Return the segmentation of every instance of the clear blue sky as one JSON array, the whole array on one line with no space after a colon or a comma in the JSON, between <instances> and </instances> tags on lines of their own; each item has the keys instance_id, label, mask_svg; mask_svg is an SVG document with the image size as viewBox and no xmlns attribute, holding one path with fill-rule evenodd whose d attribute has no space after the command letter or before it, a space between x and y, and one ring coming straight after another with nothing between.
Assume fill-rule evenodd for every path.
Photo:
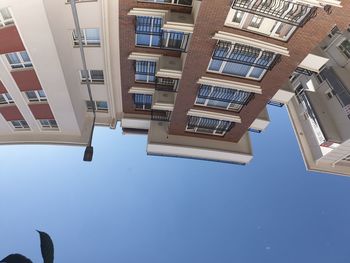
<instances>
[{"instance_id":1,"label":"clear blue sky","mask_svg":"<svg viewBox=\"0 0 350 263\"><path fill-rule=\"evenodd\" d=\"M265 133L252 135L255 157L249 166L240 166L204 161L146 156L146 136L122 136L120 130L97 128L94 139L95 155L92 163L81 162L84 149L79 147L17 146L0 146L1 167L0 176L0 258L14 252L22 253L32 259L34 263L41 262L39 242L35 229L46 231L51 235L55 245L55 263L75 262L80 263L116 262L123 263L214 263L290 263L350 263L350 178L306 172L285 108L270 108L271 125Z\"/></svg>"}]
</instances>

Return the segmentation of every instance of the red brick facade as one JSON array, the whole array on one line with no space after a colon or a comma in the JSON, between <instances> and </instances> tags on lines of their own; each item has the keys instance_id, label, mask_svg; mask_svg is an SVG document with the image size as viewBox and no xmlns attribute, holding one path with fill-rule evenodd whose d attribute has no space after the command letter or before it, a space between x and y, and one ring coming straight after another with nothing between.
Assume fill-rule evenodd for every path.
<instances>
[{"instance_id":1,"label":"red brick facade","mask_svg":"<svg viewBox=\"0 0 350 263\"><path fill-rule=\"evenodd\" d=\"M342 1L343 8L333 8L333 12L329 14L319 7L316 15L300 29L299 27L290 40L286 42L242 30L224 26L225 20L228 14L232 0L202 0L194 31L183 69L183 73L169 129L169 133L173 134L199 137L236 142L241 138L269 101L288 79L290 75L306 56L321 40L325 38L332 28L336 25L344 31L350 22L350 1ZM218 30L272 43L289 49L290 57L282 56L281 60L261 81L257 81L206 72L217 41L211 38ZM194 103L198 89L197 80L202 77L209 77L229 80L258 85L262 88L263 94L255 95L248 105L244 107L240 113L231 113L227 111L214 109L206 107L195 107ZM156 9L164 9L175 8L170 5L139 3L135 1L121 0L120 5L120 25L122 80L124 113L133 113L133 103L131 95L127 93L130 87L134 86L134 74L133 61L129 61L127 58L131 52L137 52L179 56L181 54L171 53L157 49L135 47L135 38L134 17L126 15L133 7L140 7ZM239 115L242 120L242 124L236 124L234 128L223 137L189 133L185 131L188 109L196 108L209 111L235 115ZM137 84L137 86L146 86L153 89L154 85L143 85ZM189 11L187 9L175 11Z\"/></svg>"}]
</instances>

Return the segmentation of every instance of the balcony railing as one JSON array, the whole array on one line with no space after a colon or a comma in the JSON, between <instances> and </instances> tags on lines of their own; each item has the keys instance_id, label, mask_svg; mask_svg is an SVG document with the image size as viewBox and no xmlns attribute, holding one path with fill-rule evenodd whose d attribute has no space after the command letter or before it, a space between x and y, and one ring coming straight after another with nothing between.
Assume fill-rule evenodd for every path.
<instances>
[{"instance_id":1,"label":"balcony railing","mask_svg":"<svg viewBox=\"0 0 350 263\"><path fill-rule=\"evenodd\" d=\"M268 103L269 105L279 107L283 107L284 105L284 103L277 102L273 101L270 100Z\"/></svg>"},{"instance_id":2,"label":"balcony railing","mask_svg":"<svg viewBox=\"0 0 350 263\"><path fill-rule=\"evenodd\" d=\"M234 123L233 122L217 120L218 119L213 119L201 117L189 116L188 118L187 129L190 130L196 130L197 132L208 133L223 134L229 131L234 127Z\"/></svg>"},{"instance_id":3,"label":"balcony railing","mask_svg":"<svg viewBox=\"0 0 350 263\"><path fill-rule=\"evenodd\" d=\"M316 7L311 7L311 6L286 0L233 0L231 7L234 9L258 15L282 22L290 24L297 26L302 26L312 17L316 15Z\"/></svg>"},{"instance_id":4,"label":"balcony railing","mask_svg":"<svg viewBox=\"0 0 350 263\"><path fill-rule=\"evenodd\" d=\"M169 111L153 110L151 112L151 120L158 121L162 121L166 122L170 121L171 112Z\"/></svg>"},{"instance_id":5,"label":"balcony railing","mask_svg":"<svg viewBox=\"0 0 350 263\"><path fill-rule=\"evenodd\" d=\"M237 43L233 44L230 42L223 41L219 41L217 44L213 54L213 59L218 60L236 63L242 64L259 68L271 70L280 60L280 54L276 54L272 52L268 51L262 51L261 49L250 46L239 44Z\"/></svg>"},{"instance_id":6,"label":"balcony railing","mask_svg":"<svg viewBox=\"0 0 350 263\"><path fill-rule=\"evenodd\" d=\"M295 69L295 73L296 72L300 74L304 74L303 75L309 76L313 75L314 72L310 70L300 67L298 67Z\"/></svg>"},{"instance_id":7,"label":"balcony railing","mask_svg":"<svg viewBox=\"0 0 350 263\"><path fill-rule=\"evenodd\" d=\"M157 77L156 80L155 85L155 89L159 91L173 92L177 92L178 88L179 80L177 79L169 78Z\"/></svg>"}]
</instances>

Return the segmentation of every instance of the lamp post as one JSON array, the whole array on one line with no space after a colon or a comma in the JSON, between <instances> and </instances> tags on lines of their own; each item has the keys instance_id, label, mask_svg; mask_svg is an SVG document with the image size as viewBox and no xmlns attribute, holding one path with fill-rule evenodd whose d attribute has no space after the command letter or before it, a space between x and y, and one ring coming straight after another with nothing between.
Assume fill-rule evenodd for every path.
<instances>
[{"instance_id":1,"label":"lamp post","mask_svg":"<svg viewBox=\"0 0 350 263\"><path fill-rule=\"evenodd\" d=\"M88 77L88 73L83 45L82 38L81 30L79 22L79 19L76 6L76 0L71 0L70 2L74 21L76 34L78 38L81 58L82 61L83 71L87 79L86 84L88 91L90 102L92 108L93 116L93 120L89 139L88 144L86 147L84 154L83 161L92 161L93 155L92 139L95 125L96 117L96 111L95 104L93 100L92 95L90 83Z\"/></svg>"}]
</instances>

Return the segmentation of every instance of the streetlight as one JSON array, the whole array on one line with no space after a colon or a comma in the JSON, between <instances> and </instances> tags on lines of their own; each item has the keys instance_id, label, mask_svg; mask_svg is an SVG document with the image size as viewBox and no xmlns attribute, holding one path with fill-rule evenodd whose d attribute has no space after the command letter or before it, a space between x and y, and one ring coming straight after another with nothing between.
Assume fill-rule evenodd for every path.
<instances>
[{"instance_id":1,"label":"streetlight","mask_svg":"<svg viewBox=\"0 0 350 263\"><path fill-rule=\"evenodd\" d=\"M92 108L93 116L93 121L90 134L89 140L84 153L83 161L92 161L93 155L92 138L95 125L96 117L96 111L95 104L93 100L92 95L90 83L87 76L88 76L88 71L87 69L85 55L83 46L81 30L80 28L78 15L76 5L76 0L70 0L71 8L74 21L76 34L78 38L81 57L83 67L83 71L87 79L86 83L88 91L90 102Z\"/></svg>"}]
</instances>

